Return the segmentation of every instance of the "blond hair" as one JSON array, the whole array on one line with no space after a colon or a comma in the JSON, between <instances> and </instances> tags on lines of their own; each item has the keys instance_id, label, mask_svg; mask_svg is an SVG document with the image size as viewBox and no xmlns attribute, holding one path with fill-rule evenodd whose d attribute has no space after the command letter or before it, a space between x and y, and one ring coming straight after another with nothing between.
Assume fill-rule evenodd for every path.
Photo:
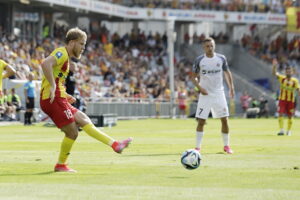
<instances>
[{"instance_id":1,"label":"blond hair","mask_svg":"<svg viewBox=\"0 0 300 200\"><path fill-rule=\"evenodd\" d=\"M87 38L87 34L83 31L77 27L75 28L73 28L69 30L68 31L66 35L65 41L67 45L70 41L79 39L84 38L86 39Z\"/></svg>"}]
</instances>

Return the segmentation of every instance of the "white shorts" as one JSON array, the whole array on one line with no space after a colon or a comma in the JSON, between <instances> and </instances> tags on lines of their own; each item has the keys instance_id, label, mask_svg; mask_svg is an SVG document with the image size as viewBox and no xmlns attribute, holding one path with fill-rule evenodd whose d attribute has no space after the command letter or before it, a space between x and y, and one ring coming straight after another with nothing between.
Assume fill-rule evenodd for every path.
<instances>
[{"instance_id":1,"label":"white shorts","mask_svg":"<svg viewBox=\"0 0 300 200\"><path fill-rule=\"evenodd\" d=\"M210 111L212 111L212 114L213 118L219 118L228 117L229 115L228 107L225 95L224 93L219 93L221 94L211 96L209 95L202 95L200 94L199 96L196 114L195 117L198 118L203 119L207 119L209 115Z\"/></svg>"}]
</instances>

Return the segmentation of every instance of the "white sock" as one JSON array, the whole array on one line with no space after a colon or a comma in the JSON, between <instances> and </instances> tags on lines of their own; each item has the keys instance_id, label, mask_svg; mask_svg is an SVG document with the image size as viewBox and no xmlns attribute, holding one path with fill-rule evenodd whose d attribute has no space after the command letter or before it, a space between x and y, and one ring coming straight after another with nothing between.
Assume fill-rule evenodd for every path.
<instances>
[{"instance_id":1,"label":"white sock","mask_svg":"<svg viewBox=\"0 0 300 200\"><path fill-rule=\"evenodd\" d=\"M229 133L222 133L222 135L224 146L229 146Z\"/></svg>"},{"instance_id":2,"label":"white sock","mask_svg":"<svg viewBox=\"0 0 300 200\"><path fill-rule=\"evenodd\" d=\"M196 148L200 148L202 140L204 134L203 130L202 132L198 132L197 130L196 135Z\"/></svg>"}]
</instances>

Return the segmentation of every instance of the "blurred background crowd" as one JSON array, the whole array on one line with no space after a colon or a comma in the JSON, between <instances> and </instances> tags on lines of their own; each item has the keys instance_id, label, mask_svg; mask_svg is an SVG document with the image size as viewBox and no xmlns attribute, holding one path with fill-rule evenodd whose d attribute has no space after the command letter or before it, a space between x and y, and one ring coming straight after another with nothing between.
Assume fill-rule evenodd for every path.
<instances>
[{"instance_id":1,"label":"blurred background crowd","mask_svg":"<svg viewBox=\"0 0 300 200\"><path fill-rule=\"evenodd\" d=\"M95 32L92 27L87 31L88 37L85 51L80 61L72 60L72 73L68 80L74 84L74 94L78 94L84 102L112 101L146 101L169 102L171 97L169 82L169 63L167 51L168 43L168 37L166 33L146 31L136 28L124 34L109 30L104 23L99 22L100 29ZM34 74L34 80L41 81L42 77L41 61L56 48L64 45L64 35L70 27L66 24L54 23L51 28L53 28L51 36L44 31L46 27L50 28L47 22L43 25L43 35L25 39L15 34L9 34L0 24L0 57L15 68L17 72L11 79L18 80L27 80L30 73ZM209 34L215 40L217 45L222 44L229 44L243 49L271 67L272 59L277 58L279 65L279 70L283 70L286 65L290 65L294 67L295 76L299 77L300 42L300 36L295 35L290 39L285 31L279 31L275 38L273 34L263 38L255 23L249 27L249 34L245 34L235 42L229 32L221 32ZM106 0L106 2L132 7L187 9L194 9L251 12L261 12L284 13L287 6L296 5L299 1L281 0L173 0L168 1L146 0L129 0L125 1L113 0ZM193 59L181 55L175 51L174 61L175 69L175 96L177 103L189 105L189 102L196 102L198 94L189 76L192 69ZM192 35L187 31L183 36L182 42L187 45L200 45L207 34L195 31ZM237 100L247 107L259 107L259 102L265 102L264 98L247 96L245 91L237 96ZM186 109L184 105L180 107ZM7 94L11 93L10 89Z\"/></svg>"},{"instance_id":2,"label":"blurred background crowd","mask_svg":"<svg viewBox=\"0 0 300 200\"><path fill-rule=\"evenodd\" d=\"M126 1L120 0L106 0L106 2L117 3L115 4L125 5L131 7L136 7L159 8L180 9L189 10L187 9L207 10L220 10L234 12L264 12L281 13L285 13L285 8L293 4L293 0L168 0L164 1L158 0L124 0Z\"/></svg>"}]
</instances>

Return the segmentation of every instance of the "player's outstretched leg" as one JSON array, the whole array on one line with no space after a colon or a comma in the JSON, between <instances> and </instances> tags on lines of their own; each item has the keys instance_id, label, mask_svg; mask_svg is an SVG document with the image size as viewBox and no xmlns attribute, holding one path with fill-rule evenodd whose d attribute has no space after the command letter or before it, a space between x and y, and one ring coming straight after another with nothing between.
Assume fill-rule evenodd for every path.
<instances>
[{"instance_id":1,"label":"player's outstretched leg","mask_svg":"<svg viewBox=\"0 0 300 200\"><path fill-rule=\"evenodd\" d=\"M92 137L105 144L111 146L114 151L118 153L120 153L131 143L132 139L133 138L129 138L125 140L121 141L116 141L112 138L94 126L93 124L89 123L82 127L85 132Z\"/></svg>"},{"instance_id":2,"label":"player's outstretched leg","mask_svg":"<svg viewBox=\"0 0 300 200\"><path fill-rule=\"evenodd\" d=\"M88 135L105 144L112 147L112 148L115 152L120 153L126 148L127 148L133 139L131 138L121 141L116 141L108 135L102 131L95 127L95 126L88 117L88 116L80 111L79 111L73 116L75 116L75 120L82 128Z\"/></svg>"},{"instance_id":3,"label":"player's outstretched leg","mask_svg":"<svg viewBox=\"0 0 300 200\"><path fill-rule=\"evenodd\" d=\"M130 137L125 140L119 141L115 141L112 145L113 150L118 153L122 153L123 150L131 143L133 139Z\"/></svg>"}]
</instances>

